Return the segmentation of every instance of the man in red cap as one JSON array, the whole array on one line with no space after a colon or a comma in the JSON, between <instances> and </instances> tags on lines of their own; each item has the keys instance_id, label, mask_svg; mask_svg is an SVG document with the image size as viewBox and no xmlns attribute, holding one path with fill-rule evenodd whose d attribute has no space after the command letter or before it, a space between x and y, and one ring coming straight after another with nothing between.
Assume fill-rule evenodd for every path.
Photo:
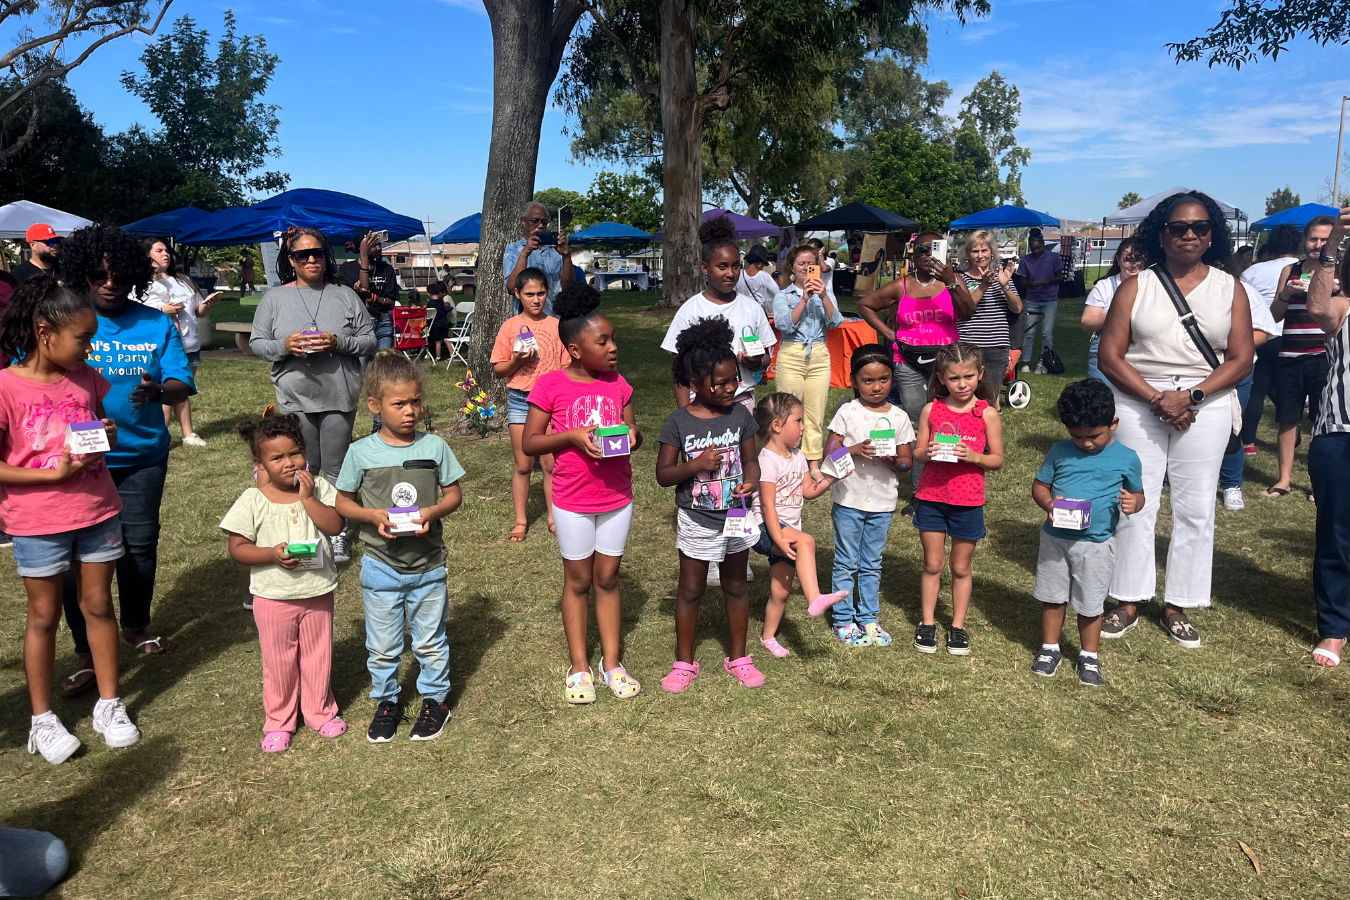
<instances>
[{"instance_id":1,"label":"man in red cap","mask_svg":"<svg viewBox=\"0 0 1350 900\"><path fill-rule=\"evenodd\" d=\"M30 278L40 273L52 272L55 268L57 255L62 238L47 223L38 223L30 226L26 231L25 238L31 249L29 260L15 267L11 273L16 281L20 285Z\"/></svg>"}]
</instances>

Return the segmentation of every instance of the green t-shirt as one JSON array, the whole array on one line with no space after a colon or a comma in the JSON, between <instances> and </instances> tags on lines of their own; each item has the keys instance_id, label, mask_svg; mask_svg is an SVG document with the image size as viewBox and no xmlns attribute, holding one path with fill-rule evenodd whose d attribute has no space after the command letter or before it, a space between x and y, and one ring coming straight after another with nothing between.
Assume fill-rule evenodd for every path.
<instances>
[{"instance_id":1,"label":"green t-shirt","mask_svg":"<svg viewBox=\"0 0 1350 900\"><path fill-rule=\"evenodd\" d=\"M439 436L419 432L409 445L391 445L377 433L350 444L336 485L338 490L355 494L360 505L366 508L429 507L440 501L443 489L457 482L466 473L448 446ZM424 573L444 565L446 557L441 520L436 520L424 535L403 535L388 539L381 536L376 526L363 522L360 530L366 553L403 574Z\"/></svg>"}]
</instances>

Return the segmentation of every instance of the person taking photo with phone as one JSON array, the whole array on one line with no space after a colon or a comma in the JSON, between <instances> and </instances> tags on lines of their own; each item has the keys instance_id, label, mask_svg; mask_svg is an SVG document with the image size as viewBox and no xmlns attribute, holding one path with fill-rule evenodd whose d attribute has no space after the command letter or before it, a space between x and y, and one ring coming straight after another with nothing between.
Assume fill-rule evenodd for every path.
<instances>
[{"instance_id":1,"label":"person taking photo with phone","mask_svg":"<svg viewBox=\"0 0 1350 900\"><path fill-rule=\"evenodd\" d=\"M544 306L544 314L553 316L553 302L562 288L576 280L566 234L548 231L549 212L541 202L530 201L523 210L521 224L524 237L510 244L505 248L502 267L508 292L514 296L517 288L516 281L519 275L528 268L537 268L544 272L548 280L548 296ZM519 315L523 308L518 299L513 299L513 313Z\"/></svg>"},{"instance_id":2,"label":"person taking photo with phone","mask_svg":"<svg viewBox=\"0 0 1350 900\"><path fill-rule=\"evenodd\" d=\"M354 290L363 302L374 327L376 345L371 354L362 358L362 368L378 350L394 347L395 335L392 313L400 298L396 270L382 257L382 238L387 236L387 232L377 232L363 227L346 246L349 251L358 253L358 259L344 262L339 269L340 281Z\"/></svg>"}]
</instances>

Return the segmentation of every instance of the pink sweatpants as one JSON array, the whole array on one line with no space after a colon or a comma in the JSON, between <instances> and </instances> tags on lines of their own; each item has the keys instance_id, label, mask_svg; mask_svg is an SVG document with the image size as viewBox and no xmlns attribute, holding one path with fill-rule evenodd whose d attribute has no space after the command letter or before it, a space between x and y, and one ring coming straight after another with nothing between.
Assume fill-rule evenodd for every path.
<instances>
[{"instance_id":1,"label":"pink sweatpants","mask_svg":"<svg viewBox=\"0 0 1350 900\"><path fill-rule=\"evenodd\" d=\"M293 733L297 730L298 712L303 711L305 724L316 731L339 713L331 687L332 632L334 601L332 592L318 597L299 600L273 600L255 596L253 612L259 633L263 670L263 694L266 732L283 731Z\"/></svg>"}]
</instances>

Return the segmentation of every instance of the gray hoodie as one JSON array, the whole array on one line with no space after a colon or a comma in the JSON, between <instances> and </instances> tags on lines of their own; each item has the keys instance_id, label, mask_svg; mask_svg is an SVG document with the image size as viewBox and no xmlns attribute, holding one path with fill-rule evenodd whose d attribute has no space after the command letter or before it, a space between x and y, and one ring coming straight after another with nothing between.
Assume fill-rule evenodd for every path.
<instances>
[{"instance_id":1,"label":"gray hoodie","mask_svg":"<svg viewBox=\"0 0 1350 900\"><path fill-rule=\"evenodd\" d=\"M350 412L355 410L361 379L360 357L374 355L376 343L373 325L358 295L347 286L327 284L320 289L294 284L271 288L262 297L254 317L250 346L256 357L273 362L271 377L275 386L278 405L284 410L310 413L331 411ZM286 337L305 330L313 321L320 331L336 335L337 350L298 358L287 351L283 342Z\"/></svg>"}]
</instances>

